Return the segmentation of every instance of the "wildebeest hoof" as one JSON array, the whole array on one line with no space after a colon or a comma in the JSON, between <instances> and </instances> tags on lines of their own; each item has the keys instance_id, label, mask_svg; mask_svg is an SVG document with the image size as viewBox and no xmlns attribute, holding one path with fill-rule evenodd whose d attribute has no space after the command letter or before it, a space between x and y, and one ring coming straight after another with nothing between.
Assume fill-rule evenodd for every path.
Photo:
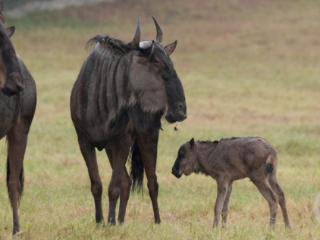
<instances>
[{"instance_id":1,"label":"wildebeest hoof","mask_svg":"<svg viewBox=\"0 0 320 240\"><path fill-rule=\"evenodd\" d=\"M98 222L96 222L96 226L97 228L104 227L105 226L105 222L106 221L102 220Z\"/></svg>"},{"instance_id":2,"label":"wildebeest hoof","mask_svg":"<svg viewBox=\"0 0 320 240\"><path fill-rule=\"evenodd\" d=\"M112 220L108 222L108 225L113 226L117 225L116 224L116 221L114 220Z\"/></svg>"},{"instance_id":3,"label":"wildebeest hoof","mask_svg":"<svg viewBox=\"0 0 320 240\"><path fill-rule=\"evenodd\" d=\"M18 237L23 235L23 231L16 231L18 232L13 232L13 237Z\"/></svg>"}]
</instances>

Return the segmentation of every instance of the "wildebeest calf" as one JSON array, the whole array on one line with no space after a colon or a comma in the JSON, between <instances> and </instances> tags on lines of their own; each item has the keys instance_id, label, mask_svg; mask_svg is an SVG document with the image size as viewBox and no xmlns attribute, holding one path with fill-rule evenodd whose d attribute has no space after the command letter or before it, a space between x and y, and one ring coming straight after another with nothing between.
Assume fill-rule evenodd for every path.
<instances>
[{"instance_id":1,"label":"wildebeest calf","mask_svg":"<svg viewBox=\"0 0 320 240\"><path fill-rule=\"evenodd\" d=\"M210 176L216 180L218 189L215 207L215 213L213 226L216 227L220 221L220 215L224 226L226 224L229 200L232 189L232 183L236 180L248 177L256 186L263 196L268 202L270 210L270 224L271 228L275 225L277 209L277 201L279 201L286 227L290 227L285 198L283 191L279 185L276 177L277 159L277 154L275 149L264 139L257 137L242 137L236 138L223 139L219 141L196 141L192 138L191 140L180 147L177 158L171 171L178 179L183 175L189 175L193 172L198 173L203 173Z\"/></svg>"}]
</instances>

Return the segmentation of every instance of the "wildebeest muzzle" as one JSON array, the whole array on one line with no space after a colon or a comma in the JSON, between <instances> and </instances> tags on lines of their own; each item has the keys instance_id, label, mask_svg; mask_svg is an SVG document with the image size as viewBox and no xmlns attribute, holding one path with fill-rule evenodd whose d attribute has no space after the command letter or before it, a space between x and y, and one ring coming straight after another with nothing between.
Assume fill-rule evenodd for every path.
<instances>
[{"instance_id":1,"label":"wildebeest muzzle","mask_svg":"<svg viewBox=\"0 0 320 240\"><path fill-rule=\"evenodd\" d=\"M186 108L186 104L181 102L179 103L178 103L173 111L169 109L165 117L166 119L169 123L180 122L186 119L187 117Z\"/></svg>"}]
</instances>

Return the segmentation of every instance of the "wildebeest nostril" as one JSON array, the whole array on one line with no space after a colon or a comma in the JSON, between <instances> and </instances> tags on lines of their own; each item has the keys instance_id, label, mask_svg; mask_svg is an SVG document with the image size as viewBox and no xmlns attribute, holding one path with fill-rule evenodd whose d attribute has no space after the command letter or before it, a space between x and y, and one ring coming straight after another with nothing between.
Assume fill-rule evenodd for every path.
<instances>
[{"instance_id":1,"label":"wildebeest nostril","mask_svg":"<svg viewBox=\"0 0 320 240\"><path fill-rule=\"evenodd\" d=\"M182 103L178 103L177 108L178 106L178 110L184 110L184 104Z\"/></svg>"}]
</instances>

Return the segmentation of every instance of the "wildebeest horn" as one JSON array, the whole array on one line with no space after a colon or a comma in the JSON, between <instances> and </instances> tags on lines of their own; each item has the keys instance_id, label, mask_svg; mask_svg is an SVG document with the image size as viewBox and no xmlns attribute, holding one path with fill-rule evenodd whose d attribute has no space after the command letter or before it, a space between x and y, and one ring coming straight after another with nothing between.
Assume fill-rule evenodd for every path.
<instances>
[{"instance_id":1,"label":"wildebeest horn","mask_svg":"<svg viewBox=\"0 0 320 240\"><path fill-rule=\"evenodd\" d=\"M4 8L4 4L3 0L0 0L0 21L1 23L5 23L5 21L3 13Z\"/></svg>"},{"instance_id":2,"label":"wildebeest horn","mask_svg":"<svg viewBox=\"0 0 320 240\"><path fill-rule=\"evenodd\" d=\"M152 17L152 18L154 22L154 26L155 24L157 32L157 36L156 38L157 42L162 42L162 39L163 33L160 26L155 17Z\"/></svg>"},{"instance_id":3,"label":"wildebeest horn","mask_svg":"<svg viewBox=\"0 0 320 240\"><path fill-rule=\"evenodd\" d=\"M158 42L162 42L163 37L163 33L160 26L155 18L156 17L152 17L155 24L156 29L157 33L156 39Z\"/></svg>"},{"instance_id":4,"label":"wildebeest horn","mask_svg":"<svg viewBox=\"0 0 320 240\"><path fill-rule=\"evenodd\" d=\"M140 19L138 18L137 26L136 31L134 37L132 41L133 46L137 47L138 48L139 46L141 33L140 26Z\"/></svg>"}]
</instances>

